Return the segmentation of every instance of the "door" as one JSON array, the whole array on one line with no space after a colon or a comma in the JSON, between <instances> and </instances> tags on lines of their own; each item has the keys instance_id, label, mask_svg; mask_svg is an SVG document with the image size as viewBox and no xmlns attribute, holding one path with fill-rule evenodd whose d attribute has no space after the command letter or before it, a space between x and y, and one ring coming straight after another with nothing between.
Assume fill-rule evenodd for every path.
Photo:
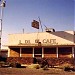
<instances>
[{"instance_id":1,"label":"door","mask_svg":"<svg viewBox=\"0 0 75 75\"><path fill-rule=\"evenodd\" d=\"M37 58L42 58L42 48L35 48L34 51L34 57Z\"/></svg>"}]
</instances>

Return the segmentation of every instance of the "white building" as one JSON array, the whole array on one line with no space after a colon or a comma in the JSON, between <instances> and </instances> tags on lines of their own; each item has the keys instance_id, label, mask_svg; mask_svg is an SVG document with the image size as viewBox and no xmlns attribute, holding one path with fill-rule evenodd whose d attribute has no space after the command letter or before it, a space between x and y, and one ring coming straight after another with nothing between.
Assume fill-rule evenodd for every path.
<instances>
[{"instance_id":1,"label":"white building","mask_svg":"<svg viewBox=\"0 0 75 75\"><path fill-rule=\"evenodd\" d=\"M30 58L28 57L33 58L75 58L75 32L73 31L57 31L55 32L46 32L32 33L16 34L9 34L9 39L8 37L9 42L8 45L9 50L8 51L8 57L13 58L17 57L18 58L22 57L25 58Z\"/></svg>"}]
</instances>

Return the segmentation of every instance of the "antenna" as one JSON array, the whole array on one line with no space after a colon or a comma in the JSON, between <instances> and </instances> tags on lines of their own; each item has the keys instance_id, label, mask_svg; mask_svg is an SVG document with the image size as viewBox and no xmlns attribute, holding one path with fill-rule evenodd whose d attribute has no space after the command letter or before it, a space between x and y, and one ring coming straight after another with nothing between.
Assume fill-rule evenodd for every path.
<instances>
[{"instance_id":1,"label":"antenna","mask_svg":"<svg viewBox=\"0 0 75 75\"><path fill-rule=\"evenodd\" d=\"M47 30L48 27L44 25Z\"/></svg>"},{"instance_id":2,"label":"antenna","mask_svg":"<svg viewBox=\"0 0 75 75\"><path fill-rule=\"evenodd\" d=\"M43 33L43 29L41 23L40 17L38 17L39 18L39 22Z\"/></svg>"},{"instance_id":3,"label":"antenna","mask_svg":"<svg viewBox=\"0 0 75 75\"><path fill-rule=\"evenodd\" d=\"M23 35L24 33L24 27L23 29Z\"/></svg>"}]
</instances>

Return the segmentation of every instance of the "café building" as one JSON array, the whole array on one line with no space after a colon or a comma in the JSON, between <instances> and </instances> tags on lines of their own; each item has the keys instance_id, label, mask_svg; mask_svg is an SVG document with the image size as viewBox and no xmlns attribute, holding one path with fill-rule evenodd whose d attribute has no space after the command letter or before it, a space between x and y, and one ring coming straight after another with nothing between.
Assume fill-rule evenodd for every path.
<instances>
[{"instance_id":1,"label":"caf\u00e9 building","mask_svg":"<svg viewBox=\"0 0 75 75\"><path fill-rule=\"evenodd\" d=\"M48 31L44 32L39 32L31 33L15 34L9 34L8 37L8 42L9 40L8 45L8 49L9 47L8 52L8 58L7 60L11 62L11 61L15 61L15 62L17 61L21 63L33 63L33 58L40 59L51 59L49 60L54 59L54 60L59 59L66 59L64 58L69 59L74 59L75 57L75 31L51 31L47 32Z\"/></svg>"}]
</instances>

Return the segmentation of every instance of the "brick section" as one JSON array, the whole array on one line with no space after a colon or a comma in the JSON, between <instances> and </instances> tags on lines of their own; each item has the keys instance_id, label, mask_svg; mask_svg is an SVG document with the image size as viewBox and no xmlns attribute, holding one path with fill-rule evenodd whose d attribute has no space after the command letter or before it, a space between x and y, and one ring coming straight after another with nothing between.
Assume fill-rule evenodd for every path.
<instances>
[{"instance_id":1,"label":"brick section","mask_svg":"<svg viewBox=\"0 0 75 75\"><path fill-rule=\"evenodd\" d=\"M58 56L55 54L44 54L44 57L47 58L56 58Z\"/></svg>"},{"instance_id":2,"label":"brick section","mask_svg":"<svg viewBox=\"0 0 75 75\"><path fill-rule=\"evenodd\" d=\"M21 57L32 57L32 54L21 54Z\"/></svg>"},{"instance_id":3,"label":"brick section","mask_svg":"<svg viewBox=\"0 0 75 75\"><path fill-rule=\"evenodd\" d=\"M62 55L64 54L59 54L59 57L62 58L66 58L64 57L71 58L72 58L72 53L70 54L66 54Z\"/></svg>"}]
</instances>

